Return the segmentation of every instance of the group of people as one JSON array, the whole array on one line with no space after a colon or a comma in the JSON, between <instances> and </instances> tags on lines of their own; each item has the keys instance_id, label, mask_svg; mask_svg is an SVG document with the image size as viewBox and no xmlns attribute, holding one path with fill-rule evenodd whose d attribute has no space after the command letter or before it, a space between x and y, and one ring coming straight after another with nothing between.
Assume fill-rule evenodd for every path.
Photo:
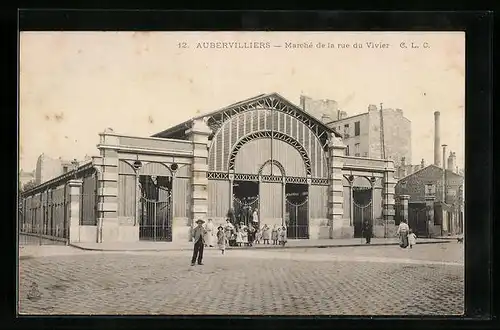
<instances>
[{"instance_id":1,"label":"group of people","mask_svg":"<svg viewBox=\"0 0 500 330\"><path fill-rule=\"evenodd\" d=\"M400 236L399 237L399 245L401 248L405 248L409 247L411 249L416 243L416 235L408 225L403 219L398 227L396 235ZM373 228L371 222L367 220L365 220L362 227L362 236L366 239L366 244L370 244L373 236Z\"/></svg>"},{"instance_id":2,"label":"group of people","mask_svg":"<svg viewBox=\"0 0 500 330\"><path fill-rule=\"evenodd\" d=\"M396 235L399 235L399 246L402 248L408 248L412 249L413 245L417 244L416 243L416 235L413 231L408 225L405 220L402 220L399 226L398 227Z\"/></svg>"}]
</instances>

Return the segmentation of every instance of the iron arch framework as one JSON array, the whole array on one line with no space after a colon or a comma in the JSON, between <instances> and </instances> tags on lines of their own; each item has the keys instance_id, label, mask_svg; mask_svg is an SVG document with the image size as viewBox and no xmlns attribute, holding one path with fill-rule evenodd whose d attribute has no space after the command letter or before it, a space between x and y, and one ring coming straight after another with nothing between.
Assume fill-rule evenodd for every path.
<instances>
[{"instance_id":1,"label":"iron arch framework","mask_svg":"<svg viewBox=\"0 0 500 330\"><path fill-rule=\"evenodd\" d=\"M252 133L245 136L238 141L235 145L231 151L228 163L228 168L230 171L234 171L235 162L236 156L243 145L248 142L257 139L263 139L263 138L279 140L289 144L297 150L300 154L304 162L306 169L306 174L311 176L311 161L305 149L298 141L291 137L283 133L275 131L270 131L266 130Z\"/></svg>"}]
</instances>

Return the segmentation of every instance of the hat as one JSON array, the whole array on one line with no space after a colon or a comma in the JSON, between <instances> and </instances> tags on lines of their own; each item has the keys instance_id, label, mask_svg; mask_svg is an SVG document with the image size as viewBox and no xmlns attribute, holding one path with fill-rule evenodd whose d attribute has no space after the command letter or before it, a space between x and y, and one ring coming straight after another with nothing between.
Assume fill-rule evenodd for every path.
<instances>
[{"instance_id":1,"label":"hat","mask_svg":"<svg viewBox=\"0 0 500 330\"><path fill-rule=\"evenodd\" d=\"M224 229L220 224L217 229L219 230L220 229Z\"/></svg>"},{"instance_id":2,"label":"hat","mask_svg":"<svg viewBox=\"0 0 500 330\"><path fill-rule=\"evenodd\" d=\"M200 224L201 222L201 224L205 223L205 221L201 219L199 219L195 222L198 224Z\"/></svg>"}]
</instances>

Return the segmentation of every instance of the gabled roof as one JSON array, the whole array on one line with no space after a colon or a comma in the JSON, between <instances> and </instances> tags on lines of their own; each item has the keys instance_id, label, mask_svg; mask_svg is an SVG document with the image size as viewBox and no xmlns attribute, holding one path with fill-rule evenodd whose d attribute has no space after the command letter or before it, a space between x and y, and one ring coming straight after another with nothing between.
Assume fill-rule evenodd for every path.
<instances>
[{"instance_id":1,"label":"gabled roof","mask_svg":"<svg viewBox=\"0 0 500 330\"><path fill-rule=\"evenodd\" d=\"M408 178L424 171L430 168L435 168L441 171L442 171L442 168L436 165L432 164L429 165L400 179L398 180L400 181L404 180ZM446 175L449 177L451 175L462 178L462 176L454 172L447 169L446 170Z\"/></svg>"},{"instance_id":2,"label":"gabled roof","mask_svg":"<svg viewBox=\"0 0 500 330\"><path fill-rule=\"evenodd\" d=\"M193 121L199 119L208 117L208 119L220 116L229 111L244 108L246 105L250 110L253 105L265 101L277 101L276 103L280 102L294 110L302 116L307 118L311 122L319 126L322 130L333 133L340 138L341 136L335 129L328 126L296 105L292 103L277 93L270 93L268 94L261 94L238 102L217 110L192 118L184 122L158 133L154 134L153 137L162 137L167 138L177 134L182 135L185 130L191 127Z\"/></svg>"}]
</instances>

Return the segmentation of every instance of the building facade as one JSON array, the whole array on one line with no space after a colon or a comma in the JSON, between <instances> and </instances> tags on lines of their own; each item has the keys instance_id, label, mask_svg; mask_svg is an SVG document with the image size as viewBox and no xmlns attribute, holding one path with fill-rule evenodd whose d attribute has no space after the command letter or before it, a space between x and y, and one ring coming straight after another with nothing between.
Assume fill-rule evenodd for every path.
<instances>
[{"instance_id":1,"label":"building facade","mask_svg":"<svg viewBox=\"0 0 500 330\"><path fill-rule=\"evenodd\" d=\"M404 117L402 109L382 109L382 122L381 119L381 111L374 105L369 105L368 112L332 121L327 125L335 129L343 135L343 140L347 148L345 154L357 157L363 157L379 159L384 158L393 160L396 167L401 166L400 161L403 156L408 164L411 164L411 121ZM380 133L383 125L383 135Z\"/></svg>"},{"instance_id":2,"label":"building facade","mask_svg":"<svg viewBox=\"0 0 500 330\"><path fill-rule=\"evenodd\" d=\"M401 201L401 196L407 196L409 207L409 219L412 223L414 228L422 234L429 233L436 236L440 235L455 234L463 233L464 219L464 177L450 170L446 169L444 173L442 168L432 164L400 179L396 185L395 189L397 202ZM431 227L427 225L427 220L425 214L426 204L431 200L434 209ZM445 186L442 182L446 182Z\"/></svg>"},{"instance_id":3,"label":"building facade","mask_svg":"<svg viewBox=\"0 0 500 330\"><path fill-rule=\"evenodd\" d=\"M276 93L257 96L192 119L149 137L126 136L107 131L100 133L99 156L76 169L35 188L24 195L24 207L31 210L44 205L49 208L54 193L71 198L79 196L81 203L75 205L74 219L69 221L68 240L73 241L135 241L144 240L167 241L188 241L195 219L212 219L216 225L224 223L229 213L235 214L236 222L250 223L254 211L258 211L258 225L286 226L289 239L339 238L360 236L363 219L373 222L376 236L389 236L394 232L394 166L392 161L346 155L342 135ZM33 228L38 222L49 225L54 221L36 213L24 212L32 215L24 222Z\"/></svg>"}]
</instances>

